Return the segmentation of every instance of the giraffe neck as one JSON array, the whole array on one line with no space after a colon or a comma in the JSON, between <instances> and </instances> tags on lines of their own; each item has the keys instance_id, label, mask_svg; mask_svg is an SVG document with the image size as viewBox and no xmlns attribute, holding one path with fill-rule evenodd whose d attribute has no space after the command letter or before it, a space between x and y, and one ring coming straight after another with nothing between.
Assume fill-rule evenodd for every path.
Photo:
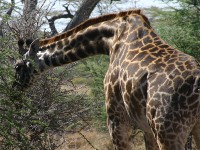
<instances>
[{"instance_id":1,"label":"giraffe neck","mask_svg":"<svg viewBox=\"0 0 200 150\"><path fill-rule=\"evenodd\" d=\"M115 54L119 47L118 45L122 44L128 40L128 42L132 42L136 43L136 41L146 36L146 32L144 32L144 28L147 31L151 28L149 23L147 19L141 14L139 10L134 11L130 11L122 12L118 14L113 14L102 16L98 18L89 20L85 22L73 29L63 34L54 37L49 39L41 40L40 43L40 49L37 54L39 67L41 72L48 69L56 66L60 66L66 64L88 57L93 55L102 54L110 55L111 60L115 58Z\"/></svg>"},{"instance_id":2,"label":"giraffe neck","mask_svg":"<svg viewBox=\"0 0 200 150\"><path fill-rule=\"evenodd\" d=\"M77 33L73 34L72 35L68 37L45 46L40 47L41 50L37 55L41 64L40 64L43 69L59 66L73 62L93 55L104 54L109 55L109 52L110 44L114 36L114 28L106 26L107 25L99 25L102 27L97 27L97 24L96 26L92 26L87 28L87 29Z\"/></svg>"}]
</instances>

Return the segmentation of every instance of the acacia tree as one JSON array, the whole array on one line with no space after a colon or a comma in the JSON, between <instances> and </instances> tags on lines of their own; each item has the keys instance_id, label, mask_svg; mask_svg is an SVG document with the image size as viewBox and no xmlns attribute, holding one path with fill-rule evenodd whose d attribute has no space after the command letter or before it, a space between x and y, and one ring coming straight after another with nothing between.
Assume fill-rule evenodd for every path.
<instances>
[{"instance_id":1,"label":"acacia tree","mask_svg":"<svg viewBox=\"0 0 200 150\"><path fill-rule=\"evenodd\" d=\"M9 99L9 96L14 94L13 93L10 82L11 83L13 76L12 66L15 60L26 52L28 47L30 46L31 40L25 40L28 39L35 38L39 36L41 37L41 33L40 28L42 24L42 18L46 15L42 10L40 6L38 10L38 0L23 0L24 8L19 17L10 19L6 17L6 19L1 21L1 26L0 30L2 34L3 38L1 38L1 45L2 50L0 51L1 55L0 80L1 95L0 100L0 118L1 124L0 129L0 149L56 149L62 142L54 140L54 134L63 133L69 125L73 124L81 120L82 122L76 129L80 130L88 125L87 118L88 120L88 109L82 109L85 108L89 108L91 104L86 103L83 94L78 94L76 91L77 87L73 85L71 73L73 70L72 66L65 67L64 69L60 68L46 73L43 77L39 79L39 82L21 97L13 99ZM83 0L78 10L75 14L70 16L72 20L69 25L66 26L65 31L89 17L90 14L99 0ZM63 16L66 17L66 14L58 16L54 16L49 20L53 20L50 25L50 27L54 26L54 21L58 18ZM18 41L18 47L14 46L10 41ZM9 10L13 10L15 2L16 1L12 0L12 4ZM51 30L51 36L58 32L55 30ZM83 16L83 8L87 6L87 10ZM67 6L66 11L68 15L71 14ZM12 17L12 13L8 11L7 15ZM72 87L67 89L60 88L65 86ZM62 139L62 134L59 134L60 138L56 138L58 140ZM18 56L15 52L19 52ZM74 128L70 128L75 132Z\"/></svg>"}]
</instances>

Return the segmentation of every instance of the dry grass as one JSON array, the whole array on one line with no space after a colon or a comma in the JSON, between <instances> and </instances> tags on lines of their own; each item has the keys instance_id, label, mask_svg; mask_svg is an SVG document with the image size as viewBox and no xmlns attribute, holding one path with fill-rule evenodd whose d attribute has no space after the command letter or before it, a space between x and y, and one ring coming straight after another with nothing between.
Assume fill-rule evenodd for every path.
<instances>
[{"instance_id":1,"label":"dry grass","mask_svg":"<svg viewBox=\"0 0 200 150\"><path fill-rule=\"evenodd\" d=\"M80 133L68 134L65 137L65 143L57 149L55 150L113 150L112 142L108 133L104 133L95 131L82 131L80 135ZM135 150L145 150L145 146L142 133L140 133L133 139L132 148ZM196 150L194 140L193 142L193 150Z\"/></svg>"},{"instance_id":2,"label":"dry grass","mask_svg":"<svg viewBox=\"0 0 200 150\"><path fill-rule=\"evenodd\" d=\"M82 131L80 135L80 133L68 134L65 136L66 142L60 147L56 150L96 150L111 150L113 149L109 134L107 133L103 133L95 131ZM144 150L144 144L142 136L142 134L138 134L134 140L133 141L134 149L139 150Z\"/></svg>"}]
</instances>

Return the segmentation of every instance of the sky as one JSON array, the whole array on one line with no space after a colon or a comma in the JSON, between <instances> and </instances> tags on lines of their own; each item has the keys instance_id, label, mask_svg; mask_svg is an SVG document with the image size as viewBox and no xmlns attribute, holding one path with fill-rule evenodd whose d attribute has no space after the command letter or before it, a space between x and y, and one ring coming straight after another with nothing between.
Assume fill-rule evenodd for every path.
<instances>
[{"instance_id":1,"label":"sky","mask_svg":"<svg viewBox=\"0 0 200 150\"><path fill-rule=\"evenodd\" d=\"M145 8L156 7L163 8L171 6L178 6L174 3L167 4L159 0L121 0L118 2L114 2L114 0L112 5L105 4L100 6L105 8L103 13L119 12L121 10L126 10L136 8L142 9ZM54 0L46 0L45 6L47 7L50 3L52 7L52 10L57 11L64 11L65 9L62 5L66 3L66 1L60 0L58 0L55 4L54 2L53 4ZM59 32L65 27L69 20L64 19L60 19L56 21L56 25ZM97 8L96 10L94 10L91 16L92 17L99 16L100 14ZM17 6L22 8L22 3L19 1L21 0L15 0ZM77 9L72 6L70 8L72 11L73 13ZM42 28L48 31L48 25L42 27ZM4 1L10 2L10 0L6 0ZM40 0L38 1L42 2L45 0Z\"/></svg>"},{"instance_id":2,"label":"sky","mask_svg":"<svg viewBox=\"0 0 200 150\"><path fill-rule=\"evenodd\" d=\"M153 6L163 8L163 7L167 7L169 5L165 3L160 0L121 0L120 2L116 2L118 3L117 5L123 9L130 8L134 8L135 6L135 1L136 3L136 7L139 8L147 8ZM64 3L66 3L61 0L57 1L59 2L56 2L53 8L57 8L62 7L63 2ZM21 5L21 4L20 0L15 0L17 4ZM46 4L47 3L51 3L55 0L47 0ZM171 6L176 5L173 3L168 4ZM9 2L11 0L5 0ZM41 0L39 1L43 1L45 0ZM115 3L114 0L113 3Z\"/></svg>"}]
</instances>

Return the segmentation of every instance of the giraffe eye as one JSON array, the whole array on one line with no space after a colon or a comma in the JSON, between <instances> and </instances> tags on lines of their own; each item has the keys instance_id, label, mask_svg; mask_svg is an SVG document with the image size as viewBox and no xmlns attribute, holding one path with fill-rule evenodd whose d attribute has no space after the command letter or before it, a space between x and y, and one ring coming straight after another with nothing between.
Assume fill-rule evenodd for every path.
<instances>
[{"instance_id":1,"label":"giraffe eye","mask_svg":"<svg viewBox=\"0 0 200 150\"><path fill-rule=\"evenodd\" d=\"M21 69L21 66L20 65L16 65L15 68L18 73Z\"/></svg>"},{"instance_id":2,"label":"giraffe eye","mask_svg":"<svg viewBox=\"0 0 200 150\"><path fill-rule=\"evenodd\" d=\"M26 65L28 67L32 67L32 64L29 62L27 62Z\"/></svg>"}]
</instances>

